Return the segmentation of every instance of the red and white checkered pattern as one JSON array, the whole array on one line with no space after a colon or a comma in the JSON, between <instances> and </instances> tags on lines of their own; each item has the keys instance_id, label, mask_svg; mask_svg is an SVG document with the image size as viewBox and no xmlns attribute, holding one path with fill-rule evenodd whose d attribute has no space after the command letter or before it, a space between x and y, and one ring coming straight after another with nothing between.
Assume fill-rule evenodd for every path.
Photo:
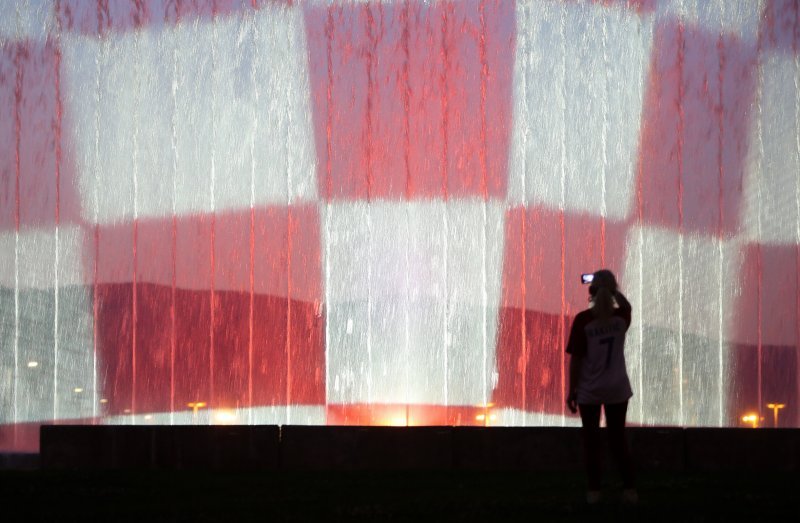
<instances>
[{"instance_id":1,"label":"red and white checkered pattern","mask_svg":"<svg viewBox=\"0 0 800 523\"><path fill-rule=\"evenodd\" d=\"M0 74L0 341L2 422L17 427L2 445L21 449L27 444L20 423L69 418L181 423L196 420L187 403L208 402L202 422L233 408L233 420L255 423L359 423L574 424L564 416L564 336L570 320L586 303L576 275L603 265L616 270L635 307L627 358L635 391L630 418L644 424L732 425L744 410L784 401L783 424L797 424L800 246L800 20L794 1L502 1L498 0L358 2L60 0L2 4Z\"/></svg>"}]
</instances>

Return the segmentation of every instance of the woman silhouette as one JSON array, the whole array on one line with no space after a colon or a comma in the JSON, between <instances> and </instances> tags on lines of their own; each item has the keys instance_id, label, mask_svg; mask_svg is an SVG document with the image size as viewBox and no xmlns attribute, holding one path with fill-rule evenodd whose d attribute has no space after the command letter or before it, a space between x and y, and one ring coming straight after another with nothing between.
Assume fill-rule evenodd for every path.
<instances>
[{"instance_id":1,"label":"woman silhouette","mask_svg":"<svg viewBox=\"0 0 800 523\"><path fill-rule=\"evenodd\" d=\"M600 432L599 426L601 406L604 407L610 449L620 468L624 485L623 502L634 503L639 499L635 488L633 467L628 450L625 432L625 424L628 401L633 395L626 369L624 350L626 333L631 321L631 305L619 290L613 272L603 269L594 273L589 289L591 307L577 314L573 322L566 350L570 357L570 380L567 406L574 413L579 410L582 422L586 465L588 479L587 502L591 504L599 502L602 471L602 451L599 440Z\"/></svg>"}]
</instances>

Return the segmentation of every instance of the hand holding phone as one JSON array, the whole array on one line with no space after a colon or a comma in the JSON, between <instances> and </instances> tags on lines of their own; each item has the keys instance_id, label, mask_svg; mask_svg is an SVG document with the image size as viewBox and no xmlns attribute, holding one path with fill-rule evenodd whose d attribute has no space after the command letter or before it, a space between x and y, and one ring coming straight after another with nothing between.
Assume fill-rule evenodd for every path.
<instances>
[{"instance_id":1,"label":"hand holding phone","mask_svg":"<svg viewBox=\"0 0 800 523\"><path fill-rule=\"evenodd\" d=\"M590 284L592 283L594 274L592 273L583 273L585 274L581 274L581 283L584 284Z\"/></svg>"}]
</instances>

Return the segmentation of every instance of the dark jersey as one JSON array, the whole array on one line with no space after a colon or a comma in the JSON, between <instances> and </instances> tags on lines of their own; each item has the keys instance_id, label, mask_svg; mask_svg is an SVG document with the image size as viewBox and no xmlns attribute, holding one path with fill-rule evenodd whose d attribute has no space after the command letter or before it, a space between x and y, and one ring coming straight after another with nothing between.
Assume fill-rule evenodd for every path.
<instances>
[{"instance_id":1,"label":"dark jersey","mask_svg":"<svg viewBox=\"0 0 800 523\"><path fill-rule=\"evenodd\" d=\"M581 312L574 319L566 350L572 357L581 357L581 365L579 379L576 391L578 403L586 404L617 403L627 400L633 395L626 369L624 354L626 332L631 322L631 309L616 308L612 317L606 320L597 319L590 308Z\"/></svg>"}]
</instances>

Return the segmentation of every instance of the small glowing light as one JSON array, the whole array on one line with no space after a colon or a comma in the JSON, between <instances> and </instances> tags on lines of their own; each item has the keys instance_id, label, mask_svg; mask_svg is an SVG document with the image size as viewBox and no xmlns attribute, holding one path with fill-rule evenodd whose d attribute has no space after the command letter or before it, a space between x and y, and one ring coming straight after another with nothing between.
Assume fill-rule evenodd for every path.
<instances>
[{"instance_id":1,"label":"small glowing light","mask_svg":"<svg viewBox=\"0 0 800 523\"><path fill-rule=\"evenodd\" d=\"M752 424L752 428L757 428L758 426L759 419L758 415L754 414L748 414L746 415L745 415L741 418L743 422Z\"/></svg>"},{"instance_id":2,"label":"small glowing light","mask_svg":"<svg viewBox=\"0 0 800 523\"><path fill-rule=\"evenodd\" d=\"M222 410L215 413L215 417L216 421L222 424L234 423L237 419L237 415L235 411Z\"/></svg>"},{"instance_id":3,"label":"small glowing light","mask_svg":"<svg viewBox=\"0 0 800 523\"><path fill-rule=\"evenodd\" d=\"M494 421L496 420L496 416L495 414L491 414L489 419L491 420L489 421Z\"/></svg>"},{"instance_id":4,"label":"small glowing light","mask_svg":"<svg viewBox=\"0 0 800 523\"><path fill-rule=\"evenodd\" d=\"M103 404L104 404L108 403L108 399L104 398L102 398L101 400L100 398L100 403Z\"/></svg>"},{"instance_id":5,"label":"small glowing light","mask_svg":"<svg viewBox=\"0 0 800 523\"><path fill-rule=\"evenodd\" d=\"M485 415L483 414L479 414L474 418L478 421L484 421L485 419Z\"/></svg>"},{"instance_id":6,"label":"small glowing light","mask_svg":"<svg viewBox=\"0 0 800 523\"><path fill-rule=\"evenodd\" d=\"M74 393L81 393L85 390L84 389L79 387L75 387L73 390Z\"/></svg>"},{"instance_id":7,"label":"small glowing light","mask_svg":"<svg viewBox=\"0 0 800 523\"><path fill-rule=\"evenodd\" d=\"M126 414L130 414L131 413L131 409L124 409L124 411L122 411Z\"/></svg>"},{"instance_id":8,"label":"small glowing light","mask_svg":"<svg viewBox=\"0 0 800 523\"><path fill-rule=\"evenodd\" d=\"M27 367L30 368L34 368L38 367L39 363L36 361L30 361L27 363Z\"/></svg>"},{"instance_id":9,"label":"small glowing light","mask_svg":"<svg viewBox=\"0 0 800 523\"><path fill-rule=\"evenodd\" d=\"M147 415L145 415L144 418L146 420L152 420L153 418L153 416L149 414Z\"/></svg>"}]
</instances>

